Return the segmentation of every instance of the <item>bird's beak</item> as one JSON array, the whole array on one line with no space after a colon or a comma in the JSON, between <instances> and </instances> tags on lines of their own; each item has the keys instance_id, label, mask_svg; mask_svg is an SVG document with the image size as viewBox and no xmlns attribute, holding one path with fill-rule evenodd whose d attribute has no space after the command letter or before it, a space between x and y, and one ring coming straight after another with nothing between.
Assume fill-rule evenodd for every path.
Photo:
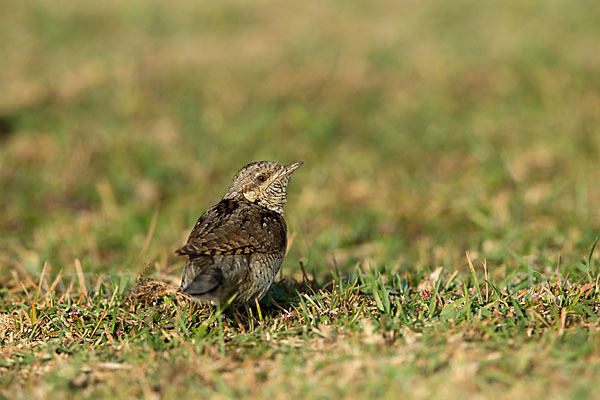
<instances>
[{"instance_id":1,"label":"bird's beak","mask_svg":"<svg viewBox=\"0 0 600 400\"><path fill-rule=\"evenodd\" d=\"M268 186L272 184L273 182L278 181L284 182L286 184L288 183L292 173L304 163L302 162L297 162L284 166L284 168L270 178L270 182L266 185Z\"/></svg>"},{"instance_id":2,"label":"bird's beak","mask_svg":"<svg viewBox=\"0 0 600 400\"><path fill-rule=\"evenodd\" d=\"M301 162L296 162L285 166L284 174L282 175L288 176L292 174L296 169L303 165L303 162L299 161Z\"/></svg>"}]
</instances>

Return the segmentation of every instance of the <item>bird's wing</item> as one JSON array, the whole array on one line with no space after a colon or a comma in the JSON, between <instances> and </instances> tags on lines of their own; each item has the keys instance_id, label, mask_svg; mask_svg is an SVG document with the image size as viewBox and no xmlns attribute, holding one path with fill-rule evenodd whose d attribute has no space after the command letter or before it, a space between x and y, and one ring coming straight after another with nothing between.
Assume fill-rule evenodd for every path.
<instances>
[{"instance_id":1,"label":"bird's wing","mask_svg":"<svg viewBox=\"0 0 600 400\"><path fill-rule=\"evenodd\" d=\"M209 209L201 216L190 234L186 245L176 251L177 254L191 256L229 254L271 253L280 251L286 247L286 225L283 217L278 214L245 201L225 199Z\"/></svg>"}]
</instances>

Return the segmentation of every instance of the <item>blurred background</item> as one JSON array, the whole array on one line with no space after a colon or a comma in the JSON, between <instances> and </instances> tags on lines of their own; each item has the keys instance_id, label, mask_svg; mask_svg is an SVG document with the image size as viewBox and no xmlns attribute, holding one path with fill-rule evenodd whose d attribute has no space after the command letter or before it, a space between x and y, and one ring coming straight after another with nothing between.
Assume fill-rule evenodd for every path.
<instances>
[{"instance_id":1,"label":"blurred background","mask_svg":"<svg viewBox=\"0 0 600 400\"><path fill-rule=\"evenodd\" d=\"M600 226L600 179L598 158L600 150L600 3L547 0L489 2L459 1L237 1L82 1L3 0L0 21L0 275L7 276L16 267L37 273L47 261L54 271L72 272L77 257L89 272L138 272L146 261L161 271L178 275L184 262L173 255L201 213L221 198L235 172L248 162L266 159L285 163L305 161L290 183L286 217L293 244L284 265L284 276L296 274L301 259L309 271L321 276L332 269L351 270L357 263L406 271L443 266L466 269L465 249L479 259L487 258L489 268L516 266L511 251L524 256L538 268L585 257Z\"/></svg>"}]
</instances>

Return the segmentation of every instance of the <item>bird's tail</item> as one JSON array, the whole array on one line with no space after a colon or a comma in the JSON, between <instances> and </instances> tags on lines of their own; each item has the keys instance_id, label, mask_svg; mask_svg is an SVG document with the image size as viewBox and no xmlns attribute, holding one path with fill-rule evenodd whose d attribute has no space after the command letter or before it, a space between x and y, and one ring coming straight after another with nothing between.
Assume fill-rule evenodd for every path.
<instances>
[{"instance_id":1,"label":"bird's tail","mask_svg":"<svg viewBox=\"0 0 600 400\"><path fill-rule=\"evenodd\" d=\"M184 268L181 285L181 288L183 292L191 296L200 296L209 294L216 291L224 283L224 277L222 271L218 268L212 268L209 257L203 256L205 257L190 258Z\"/></svg>"}]
</instances>

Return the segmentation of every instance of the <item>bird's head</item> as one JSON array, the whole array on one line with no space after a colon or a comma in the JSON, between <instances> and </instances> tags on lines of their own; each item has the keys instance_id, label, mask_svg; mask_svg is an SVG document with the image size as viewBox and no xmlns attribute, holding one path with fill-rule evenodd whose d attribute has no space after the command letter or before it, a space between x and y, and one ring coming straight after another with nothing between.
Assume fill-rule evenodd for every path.
<instances>
[{"instance_id":1,"label":"bird's head","mask_svg":"<svg viewBox=\"0 0 600 400\"><path fill-rule=\"evenodd\" d=\"M243 198L251 202L267 208L282 215L283 213L283 206L286 201L286 188L293 172L304 163L297 162L287 165L281 165L275 162L269 161L260 161L248 164L239 171L235 175L227 193L225 194L224 199L238 199Z\"/></svg>"}]
</instances>

